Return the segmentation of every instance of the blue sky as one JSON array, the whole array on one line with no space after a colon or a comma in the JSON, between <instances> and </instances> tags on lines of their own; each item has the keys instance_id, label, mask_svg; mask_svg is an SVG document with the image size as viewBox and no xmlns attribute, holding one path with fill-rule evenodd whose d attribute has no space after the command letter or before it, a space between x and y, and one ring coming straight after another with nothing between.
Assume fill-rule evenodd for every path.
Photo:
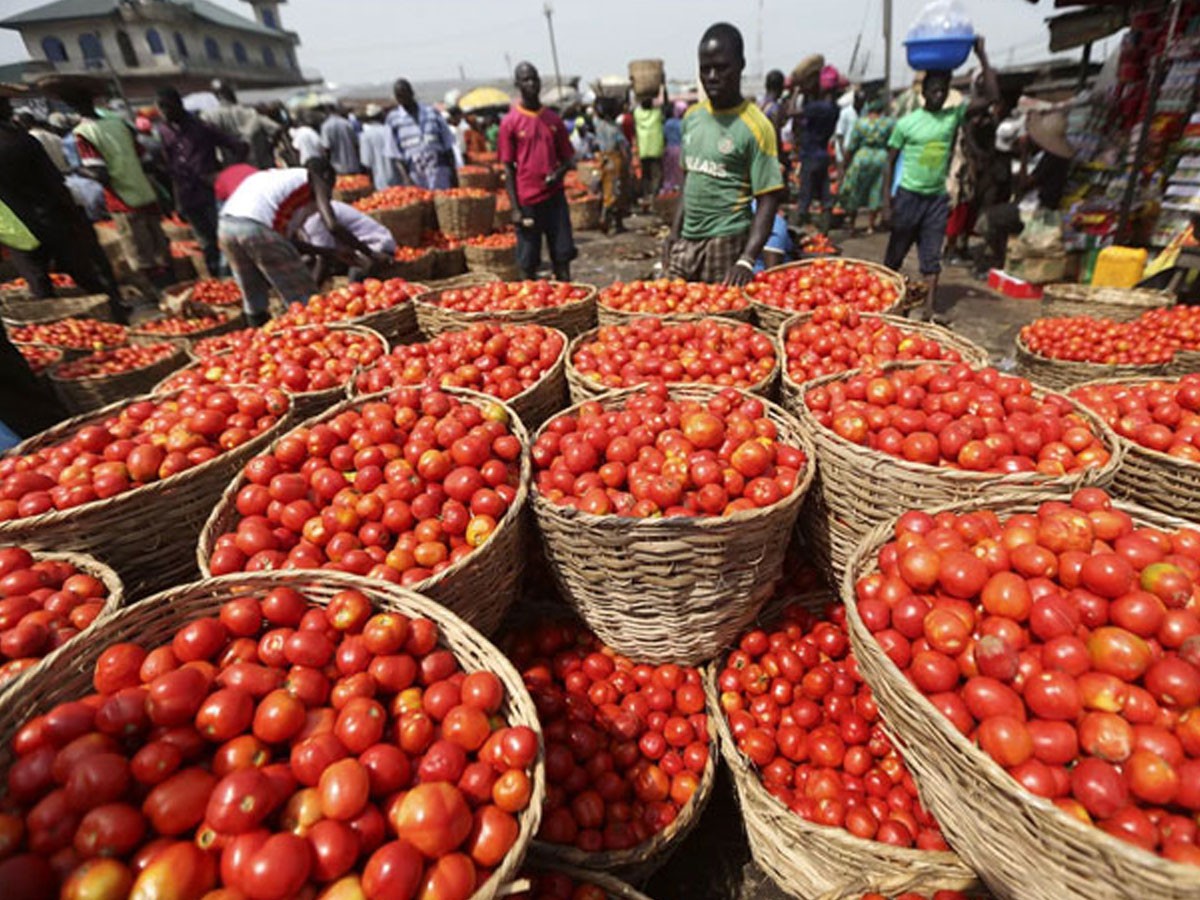
<instances>
[{"instance_id":1,"label":"blue sky","mask_svg":"<svg viewBox=\"0 0 1200 900\"><path fill-rule=\"evenodd\" d=\"M693 76L696 43L705 26L725 18L742 28L746 41L748 72L758 72L759 62L788 71L801 57L820 51L838 67L848 67L860 32L859 61L867 60L866 76L878 76L884 67L880 0L606 0L552 0L561 69L590 79L603 74L624 72L630 58L663 57L670 77L687 79ZM553 71L542 0L293 0L280 9L284 26L301 34L300 60L305 69L318 69L329 81L341 84L389 81L401 73L415 80L457 77L461 68L469 80L505 75L509 63L528 57L548 76ZM996 65L1031 62L1048 57L1048 33L1043 19L1054 12L1051 0L1032 6L1026 0L962 0L978 31L985 35ZM910 74L899 42L926 0L895 0L896 44L892 78L904 82ZM24 48L15 32L0 31L0 63L24 58ZM39 0L0 0L0 14L9 15L40 5ZM249 15L250 6L237 0L215 0L225 6ZM760 21L762 54L757 53Z\"/></svg>"}]
</instances>

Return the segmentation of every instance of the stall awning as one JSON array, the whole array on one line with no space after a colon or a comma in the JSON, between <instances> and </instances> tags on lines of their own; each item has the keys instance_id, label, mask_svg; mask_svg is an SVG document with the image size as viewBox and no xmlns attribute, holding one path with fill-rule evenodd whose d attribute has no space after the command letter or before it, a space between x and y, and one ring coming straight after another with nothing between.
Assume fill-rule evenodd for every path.
<instances>
[{"instance_id":1,"label":"stall awning","mask_svg":"<svg viewBox=\"0 0 1200 900\"><path fill-rule=\"evenodd\" d=\"M1128 9L1115 6L1098 7L1092 9L1082 10L1061 15L1048 20L1051 52L1061 52L1103 39L1117 32L1128 24Z\"/></svg>"}]
</instances>

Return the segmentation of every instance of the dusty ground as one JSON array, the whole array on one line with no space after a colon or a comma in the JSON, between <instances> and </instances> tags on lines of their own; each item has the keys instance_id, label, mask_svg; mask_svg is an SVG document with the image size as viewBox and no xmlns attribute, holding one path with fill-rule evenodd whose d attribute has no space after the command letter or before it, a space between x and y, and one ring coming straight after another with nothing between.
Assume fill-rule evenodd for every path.
<instances>
[{"instance_id":1,"label":"dusty ground","mask_svg":"<svg viewBox=\"0 0 1200 900\"><path fill-rule=\"evenodd\" d=\"M781 892L751 859L730 779L723 768L719 771L713 796L698 826L661 870L645 886L646 893L655 900L784 900L791 895ZM965 267L946 267L939 290L940 300L953 329L987 349L997 365L1007 366L1012 357L1014 337L1021 326L1039 315L1040 303L1004 298L973 278ZM609 237L593 231L575 235L580 252L572 271L573 279L602 286L613 281L651 277L666 229L652 216L633 216L627 221L628 233ZM835 231L832 236L847 256L881 261L887 242L886 234L855 238ZM915 249L910 256L915 276Z\"/></svg>"}]
</instances>

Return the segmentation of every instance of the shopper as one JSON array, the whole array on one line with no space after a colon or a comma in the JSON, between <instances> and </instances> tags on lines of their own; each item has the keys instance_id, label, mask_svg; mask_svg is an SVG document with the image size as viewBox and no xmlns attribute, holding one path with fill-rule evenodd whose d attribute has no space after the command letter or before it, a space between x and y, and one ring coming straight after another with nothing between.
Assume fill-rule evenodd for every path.
<instances>
[{"instance_id":1,"label":"shopper","mask_svg":"<svg viewBox=\"0 0 1200 900\"><path fill-rule=\"evenodd\" d=\"M820 204L821 212L819 226L823 232L829 231L832 206L832 194L829 172L832 159L829 152L829 145L836 129L840 112L835 97L840 75L833 66L825 66L821 71L819 79L819 92L816 97L805 102L798 117L797 124L799 130L800 191L793 218L793 225L807 224L811 204L815 200Z\"/></svg>"},{"instance_id":2,"label":"shopper","mask_svg":"<svg viewBox=\"0 0 1200 900\"><path fill-rule=\"evenodd\" d=\"M950 72L926 72L922 85L925 108L915 110L898 121L889 140L889 156L884 183L889 185L898 154L903 154L900 186L894 199L885 191L883 212L885 220L891 220L892 227L884 262L890 268L899 271L908 252L915 243L918 247L920 271L926 282L926 300L918 315L927 320L941 318L942 313L936 304L938 279L941 269L941 253L949 212L946 184L947 173L956 134L967 113L976 114L1000 98L997 79L987 60L983 37L976 39L975 52L981 66L985 96L972 98L969 103L950 108L945 107L950 89Z\"/></svg>"},{"instance_id":3,"label":"shopper","mask_svg":"<svg viewBox=\"0 0 1200 900\"><path fill-rule=\"evenodd\" d=\"M212 184L220 168L217 153L219 149L225 151L227 158L237 160L245 157L248 151L247 144L200 120L185 109L179 92L174 87L165 87L158 91L157 106L164 120L159 130L162 139L165 167L173 185L177 209L189 224L199 243L210 275L221 273L221 259L217 239L217 203Z\"/></svg>"},{"instance_id":4,"label":"shopper","mask_svg":"<svg viewBox=\"0 0 1200 900\"><path fill-rule=\"evenodd\" d=\"M356 174L362 171L358 148L358 135L352 123L343 115L338 107L332 106L321 125L320 134L322 142L328 149L331 164L337 174Z\"/></svg>"},{"instance_id":5,"label":"shopper","mask_svg":"<svg viewBox=\"0 0 1200 900\"><path fill-rule=\"evenodd\" d=\"M285 129L280 124L253 108L240 104L232 87L226 83L217 80L213 85L213 91L219 104L198 114L201 120L219 129L232 139L243 141L249 147L245 161L259 169L271 168L275 165L273 148L285 137ZM222 165L227 166L239 161L232 157L222 157Z\"/></svg>"},{"instance_id":6,"label":"shopper","mask_svg":"<svg viewBox=\"0 0 1200 900\"><path fill-rule=\"evenodd\" d=\"M561 281L570 281L570 262L577 256L563 185L563 177L573 164L573 152L565 125L555 112L542 106L540 101L541 81L537 70L530 62L521 62L515 69L514 80L520 96L500 124L498 140L499 159L506 171L506 188L512 208L512 219L517 231L517 264L526 279L534 278L540 265L542 239L546 241L555 278Z\"/></svg>"},{"instance_id":7,"label":"shopper","mask_svg":"<svg viewBox=\"0 0 1200 900\"><path fill-rule=\"evenodd\" d=\"M708 99L690 108L683 119L683 145L684 182L681 199L664 252L664 267L670 276L689 280L742 285L748 282L771 229L782 195L783 184L773 127L753 101L743 98L740 85L745 64L742 34L731 24L721 23L711 26L701 38L698 55L701 81ZM751 200L758 200L757 210L751 212Z\"/></svg>"},{"instance_id":8,"label":"shopper","mask_svg":"<svg viewBox=\"0 0 1200 900\"><path fill-rule=\"evenodd\" d=\"M384 124L382 106L371 103L364 110L363 130L359 136L359 151L361 164L370 172L374 189L379 190L403 183L400 165L401 156L391 129Z\"/></svg>"},{"instance_id":9,"label":"shopper","mask_svg":"<svg viewBox=\"0 0 1200 900\"><path fill-rule=\"evenodd\" d=\"M455 153L456 139L445 119L434 108L417 102L410 82L402 77L394 83L394 96L398 105L387 115L386 124L392 129L400 153L405 181L430 190L458 187Z\"/></svg>"},{"instance_id":10,"label":"shopper","mask_svg":"<svg viewBox=\"0 0 1200 900\"><path fill-rule=\"evenodd\" d=\"M853 234L857 229L857 213L864 208L868 214L867 234L873 234L883 205L885 188L884 181L888 155L888 142L895 124L894 120L883 114L883 100L875 99L866 104L863 114L855 124L846 145L847 168L839 193L839 201L846 214L848 227Z\"/></svg>"},{"instance_id":11,"label":"shopper","mask_svg":"<svg viewBox=\"0 0 1200 900\"><path fill-rule=\"evenodd\" d=\"M603 225L605 232L622 233L626 230L622 220L628 211L625 207L626 182L630 175L630 148L623 132L616 122L617 100L602 97L596 100L595 138L597 149L597 158L601 165L601 184Z\"/></svg>"},{"instance_id":12,"label":"shopper","mask_svg":"<svg viewBox=\"0 0 1200 900\"><path fill-rule=\"evenodd\" d=\"M647 209L650 202L658 193L661 188L663 179L663 160L665 149L663 106L667 103L664 83L657 106L653 97L643 98L633 112L638 156L641 168L641 205Z\"/></svg>"}]
</instances>

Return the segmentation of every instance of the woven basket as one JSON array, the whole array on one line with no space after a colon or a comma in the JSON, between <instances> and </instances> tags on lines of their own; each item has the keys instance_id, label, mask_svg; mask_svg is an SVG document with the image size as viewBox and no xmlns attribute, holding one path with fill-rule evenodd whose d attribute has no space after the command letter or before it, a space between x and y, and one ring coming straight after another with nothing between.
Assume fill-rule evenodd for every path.
<instances>
[{"instance_id":1,"label":"woven basket","mask_svg":"<svg viewBox=\"0 0 1200 900\"><path fill-rule=\"evenodd\" d=\"M286 412L274 427L211 460L163 480L77 507L0 523L0 544L17 543L32 549L79 552L95 556L120 573L128 598L139 599L153 592L191 579L196 574L194 544L218 497L247 461L287 426L292 416ZM72 418L16 446L9 455L23 455L70 437L83 426L101 421L125 407L127 400L98 411Z\"/></svg>"},{"instance_id":2,"label":"woven basket","mask_svg":"<svg viewBox=\"0 0 1200 900\"><path fill-rule=\"evenodd\" d=\"M942 326L911 320L893 315L863 314L863 318L870 318L936 342L943 348L956 351L967 364L974 366L987 366L990 360L988 352L971 341ZM798 395L807 389L808 382L797 382L789 375L785 358L781 363L781 402L788 408L799 402ZM781 356L786 356L787 335L793 328L809 321L814 316L812 312L798 313L784 321L776 333L776 342L781 351Z\"/></svg>"},{"instance_id":3,"label":"woven basket","mask_svg":"<svg viewBox=\"0 0 1200 900\"><path fill-rule=\"evenodd\" d=\"M896 293L897 299L895 304L890 308L869 312L891 313L903 307L906 294L906 285L902 275L878 263L854 258L843 258L839 261L867 269L892 286ZM747 292L746 296L754 310L759 326L770 333L776 333L781 325L798 311L784 309L757 301ZM824 262L826 258L795 261L771 268L768 272L776 272L786 269L810 267L819 262Z\"/></svg>"},{"instance_id":4,"label":"woven basket","mask_svg":"<svg viewBox=\"0 0 1200 900\"><path fill-rule=\"evenodd\" d=\"M349 188L335 188L333 192L333 199L350 205L371 195L373 191L371 187Z\"/></svg>"},{"instance_id":5,"label":"woven basket","mask_svg":"<svg viewBox=\"0 0 1200 900\"><path fill-rule=\"evenodd\" d=\"M705 672L705 688L710 712L720 737L721 754L731 774L753 859L783 891L802 900L840 900L874 892L890 897L910 891L930 895L939 890L966 890L979 885L976 875L953 853L899 847L856 837L843 828L815 824L787 808L765 788L751 763L739 750L718 701L716 663Z\"/></svg>"},{"instance_id":6,"label":"woven basket","mask_svg":"<svg viewBox=\"0 0 1200 900\"><path fill-rule=\"evenodd\" d=\"M566 378L572 404L578 404L588 400L597 398L620 388L607 387L581 373L574 364L575 355L581 345L595 339L600 329L596 328L579 335L572 340L567 350ZM775 353L775 365L767 376L755 384L741 389L771 400L780 369L781 352L774 338L770 337ZM708 385L713 388L722 389L720 385Z\"/></svg>"},{"instance_id":7,"label":"woven basket","mask_svg":"<svg viewBox=\"0 0 1200 900\"><path fill-rule=\"evenodd\" d=\"M110 375L100 375L78 378L63 378L58 375L59 368L70 363L61 363L50 370L48 377L54 391L67 411L73 415L83 414L138 395L152 392L156 385L178 369L188 364L189 359L185 346L174 341L174 351L162 359L144 367Z\"/></svg>"},{"instance_id":8,"label":"woven basket","mask_svg":"<svg viewBox=\"0 0 1200 900\"><path fill-rule=\"evenodd\" d=\"M1086 486L1104 486L1110 483L1123 458L1123 447L1112 430L1093 412L1075 403L1075 411L1084 418L1112 455L1107 465L1050 479L1036 473L1000 474L918 464L849 442L817 422L799 393L787 407L816 447L819 472L806 514L801 517L801 531L815 557L834 582L839 582L849 559L857 544L872 527L912 509L922 509L983 497L993 502L1002 502L1038 491L1064 495ZM812 380L806 389L853 377L858 370ZM909 368L930 363L893 363L882 369ZM1046 393L1035 385L1034 397Z\"/></svg>"},{"instance_id":9,"label":"woven basket","mask_svg":"<svg viewBox=\"0 0 1200 900\"><path fill-rule=\"evenodd\" d=\"M636 319L651 316L670 322L688 321L706 318L725 318L745 322L752 322L754 317L754 309L749 305L741 309L707 312L659 314L643 312L631 312L615 309L603 303L603 291L597 296L597 318L599 326L626 324Z\"/></svg>"},{"instance_id":10,"label":"woven basket","mask_svg":"<svg viewBox=\"0 0 1200 900\"><path fill-rule=\"evenodd\" d=\"M1063 317L1088 316L1126 322L1133 321L1146 311L1174 305L1176 298L1170 291L1160 290L1111 288L1066 283L1045 285L1043 289L1042 317Z\"/></svg>"},{"instance_id":11,"label":"woven basket","mask_svg":"<svg viewBox=\"0 0 1200 900\"><path fill-rule=\"evenodd\" d=\"M443 279L455 277L467 272L468 266L466 253L462 245L451 248L437 248L432 251L433 265L432 279Z\"/></svg>"},{"instance_id":12,"label":"woven basket","mask_svg":"<svg viewBox=\"0 0 1200 900\"><path fill-rule=\"evenodd\" d=\"M1200 522L1200 463L1191 462L1143 446L1118 434L1117 439L1124 449L1124 457L1113 478L1109 490L1113 494L1158 512L1181 517L1194 522ZM1135 385L1152 379L1143 378L1111 378L1080 384L1077 388L1119 384Z\"/></svg>"},{"instance_id":13,"label":"woven basket","mask_svg":"<svg viewBox=\"0 0 1200 900\"><path fill-rule=\"evenodd\" d=\"M505 894L509 896L529 891L533 884L526 873L553 872L567 875L576 883L593 885L602 889L610 900L651 900L648 896L615 877L606 873L579 868L554 861L544 857L539 851L540 845L532 845L521 874L507 886Z\"/></svg>"},{"instance_id":14,"label":"woven basket","mask_svg":"<svg viewBox=\"0 0 1200 900\"><path fill-rule=\"evenodd\" d=\"M1015 355L1018 372L1036 384L1056 391L1065 391L1085 382L1118 378L1150 378L1167 375L1168 364L1144 365L1113 365L1084 362L1057 360L1039 355L1029 350L1019 333L1015 339Z\"/></svg>"},{"instance_id":15,"label":"woven basket","mask_svg":"<svg viewBox=\"0 0 1200 900\"><path fill-rule=\"evenodd\" d=\"M466 265L471 272L493 272L507 275L517 270L515 245L511 247L496 247L476 246L467 243L463 248Z\"/></svg>"},{"instance_id":16,"label":"woven basket","mask_svg":"<svg viewBox=\"0 0 1200 900\"><path fill-rule=\"evenodd\" d=\"M432 291L413 298L420 331L427 337L432 337L446 331L460 330L476 322L496 321L510 324L533 323L556 328L569 337L573 337L595 326L595 301L597 290L594 286L580 283L571 283L576 286L587 288L588 294L578 300L552 307L510 311L467 313L444 308L437 303L443 290Z\"/></svg>"},{"instance_id":17,"label":"woven basket","mask_svg":"<svg viewBox=\"0 0 1200 900\"><path fill-rule=\"evenodd\" d=\"M557 866L566 866L593 872L601 872L624 881L639 884L643 883L666 863L699 822L710 798L715 780L720 738L713 719L720 711L706 707L709 739L707 763L696 790L686 806L671 824L641 844L628 850L589 853L571 845L563 845L534 840L531 846L531 854L535 859L548 861Z\"/></svg>"},{"instance_id":18,"label":"woven basket","mask_svg":"<svg viewBox=\"0 0 1200 900\"><path fill-rule=\"evenodd\" d=\"M372 210L367 214L389 230L397 244L408 246L419 246L425 222L425 203L416 202L401 206Z\"/></svg>"},{"instance_id":19,"label":"woven basket","mask_svg":"<svg viewBox=\"0 0 1200 900\"><path fill-rule=\"evenodd\" d=\"M1177 378L1189 374L1200 372L1200 350L1175 350L1172 360L1167 366L1167 375Z\"/></svg>"},{"instance_id":20,"label":"woven basket","mask_svg":"<svg viewBox=\"0 0 1200 900\"><path fill-rule=\"evenodd\" d=\"M511 431L521 441L520 484L514 501L485 544L449 568L411 587L436 601L485 634L494 634L508 608L517 596L524 557L525 506L531 469L528 436L521 421L506 404L494 398L461 388L439 388L444 392L476 405L500 404L506 412ZM240 518L235 505L237 493L246 482L240 470L228 484L200 533L194 556L203 576L210 576L209 560L217 539L234 528ZM302 423L305 428L330 420L343 412L386 397L389 391L349 398Z\"/></svg>"},{"instance_id":21,"label":"woven basket","mask_svg":"<svg viewBox=\"0 0 1200 900\"><path fill-rule=\"evenodd\" d=\"M436 262L434 251L428 251L413 259L407 260L394 260L388 263L383 273L378 277L387 278L398 277L410 281L425 281L433 278Z\"/></svg>"},{"instance_id":22,"label":"woven basket","mask_svg":"<svg viewBox=\"0 0 1200 900\"><path fill-rule=\"evenodd\" d=\"M425 597L397 587L337 572L266 572L209 579L168 590L147 601L122 610L95 626L93 639L69 657L61 656L36 668L21 694L0 707L0 764L6 771L13 761L10 741L24 722L62 702L92 694L92 671L101 652L112 644L130 641L146 646L168 645L175 631L185 623L204 616L216 616L223 603L251 592L261 595L277 587L297 588L312 602L325 606L339 591L351 589L363 592L376 608L428 619L439 625L439 646L449 649L466 669L492 671L505 687L505 700L500 712L509 724L528 726L541 736L535 707L517 671L498 650L462 620ZM544 757L540 749L531 778L533 787L529 807L517 815L520 831L512 848L488 880L471 894L471 900L492 900L517 873L540 822L545 790Z\"/></svg>"},{"instance_id":23,"label":"woven basket","mask_svg":"<svg viewBox=\"0 0 1200 900\"><path fill-rule=\"evenodd\" d=\"M68 317L97 319L103 321L112 321L108 295L102 294L63 296L40 299L23 298L19 299L10 298L7 292L0 292L0 318L7 324L19 325L56 320Z\"/></svg>"},{"instance_id":24,"label":"woven basket","mask_svg":"<svg viewBox=\"0 0 1200 900\"><path fill-rule=\"evenodd\" d=\"M437 221L441 231L453 237L462 239L490 233L495 218L496 204L495 195L490 193L484 196L459 196L436 192L433 201Z\"/></svg>"},{"instance_id":25,"label":"woven basket","mask_svg":"<svg viewBox=\"0 0 1200 900\"><path fill-rule=\"evenodd\" d=\"M532 502L545 554L561 594L600 638L619 653L652 664L668 662L698 664L713 658L740 634L764 604L781 575L788 538L813 477L814 447L795 421L781 408L766 402L767 416L777 425L782 440L802 448L809 461L793 493L773 506L719 517L636 519L614 515L598 516L554 504L534 490ZM671 387L672 398L706 400L718 391L690 384ZM621 405L637 388L605 394L599 401L606 409Z\"/></svg>"},{"instance_id":26,"label":"woven basket","mask_svg":"<svg viewBox=\"0 0 1200 900\"><path fill-rule=\"evenodd\" d=\"M479 170L465 169L458 169L458 181L461 188L491 191L495 190L497 186L497 180L496 173L489 167L483 167Z\"/></svg>"},{"instance_id":27,"label":"woven basket","mask_svg":"<svg viewBox=\"0 0 1200 900\"><path fill-rule=\"evenodd\" d=\"M599 197L588 197L583 199L573 200L568 203L569 218L573 231L581 231L600 230L601 216L602 203Z\"/></svg>"},{"instance_id":28,"label":"woven basket","mask_svg":"<svg viewBox=\"0 0 1200 900\"><path fill-rule=\"evenodd\" d=\"M420 336L415 310L411 299L428 289L422 284L412 282L410 299L388 308L376 311L337 324L341 325L358 326L375 332L382 336L389 346L418 340Z\"/></svg>"},{"instance_id":29,"label":"woven basket","mask_svg":"<svg viewBox=\"0 0 1200 900\"><path fill-rule=\"evenodd\" d=\"M225 308L227 320L209 328L196 331L181 335L158 334L131 329L129 337L131 343L150 343L164 341L176 343L186 348L190 347L194 341L243 329L247 327L243 314L239 311L235 312L229 308Z\"/></svg>"},{"instance_id":30,"label":"woven basket","mask_svg":"<svg viewBox=\"0 0 1200 900\"><path fill-rule=\"evenodd\" d=\"M879 549L894 536L894 522L885 522L869 532L850 559L841 589L852 646L860 669L920 791L923 801L939 822L948 842L998 897L1007 900L1195 900L1200 897L1200 878L1195 867L1170 862L1075 819L1046 800L1028 793L994 761L959 732L895 667L857 614L855 586L858 579L875 571ZM985 508L1002 515L1035 512L1039 503L1062 495L1033 493L1021 498L973 502L950 508L956 512ZM1177 529L1186 523L1133 505L1116 504L1141 524Z\"/></svg>"},{"instance_id":31,"label":"woven basket","mask_svg":"<svg viewBox=\"0 0 1200 900\"><path fill-rule=\"evenodd\" d=\"M105 618L124 605L124 589L120 578L114 570L90 555L70 552L34 552L36 561L55 560L67 562L79 571L95 577L105 586L108 595L97 619L90 626L49 653L29 669L11 678L0 686L0 710L7 696L15 696L18 685L23 685L40 667L53 665L53 660L74 655L90 638L94 627Z\"/></svg>"}]
</instances>

